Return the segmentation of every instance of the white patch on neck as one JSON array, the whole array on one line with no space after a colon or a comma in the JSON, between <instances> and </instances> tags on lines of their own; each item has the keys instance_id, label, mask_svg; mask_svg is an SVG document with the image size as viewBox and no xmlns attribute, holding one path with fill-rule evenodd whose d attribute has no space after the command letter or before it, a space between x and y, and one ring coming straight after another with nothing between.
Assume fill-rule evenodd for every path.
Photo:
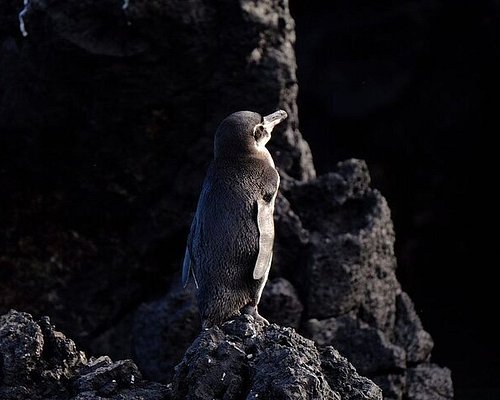
<instances>
[{"instance_id":1,"label":"white patch on neck","mask_svg":"<svg viewBox=\"0 0 500 400\"><path fill-rule=\"evenodd\" d=\"M255 145L255 147L258 153L264 156L264 157L269 163L273 168L275 168L275 164L269 151L265 146L265 144L261 143L260 144L256 142Z\"/></svg>"},{"instance_id":2,"label":"white patch on neck","mask_svg":"<svg viewBox=\"0 0 500 400\"><path fill-rule=\"evenodd\" d=\"M257 152L263 156L269 163L274 169L275 167L274 160L273 160L271 155L268 150L265 146L269 141L271 137L271 134L265 130L266 136L261 138L259 141L255 141L254 145ZM262 124L257 124L254 128L254 133L255 135L255 130L262 126Z\"/></svg>"}]
</instances>

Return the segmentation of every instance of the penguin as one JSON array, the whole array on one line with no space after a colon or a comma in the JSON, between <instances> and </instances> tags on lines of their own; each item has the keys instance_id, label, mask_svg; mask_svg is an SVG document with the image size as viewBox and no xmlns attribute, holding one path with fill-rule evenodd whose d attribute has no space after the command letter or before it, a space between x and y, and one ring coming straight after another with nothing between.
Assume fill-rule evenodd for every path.
<instances>
[{"instance_id":1,"label":"penguin","mask_svg":"<svg viewBox=\"0 0 500 400\"><path fill-rule=\"evenodd\" d=\"M216 131L214 142L214 157L208 168L188 237L182 272L182 283L185 289L191 275L194 281L203 329L218 325L242 313L248 314L265 324L269 324L258 312L257 307L271 267L274 237L274 206L280 179L271 155L265 146L271 137L272 129L287 117L287 112L280 110L264 117L257 113L248 111L235 112L222 121Z\"/></svg>"}]
</instances>

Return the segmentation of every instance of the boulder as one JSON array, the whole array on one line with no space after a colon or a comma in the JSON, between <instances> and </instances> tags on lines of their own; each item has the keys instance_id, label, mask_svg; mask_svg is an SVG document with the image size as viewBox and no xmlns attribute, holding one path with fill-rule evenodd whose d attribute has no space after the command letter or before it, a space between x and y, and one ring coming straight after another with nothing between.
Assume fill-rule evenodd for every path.
<instances>
[{"instance_id":1,"label":"boulder","mask_svg":"<svg viewBox=\"0 0 500 400\"><path fill-rule=\"evenodd\" d=\"M147 378L159 382L166 383L170 382L174 372L174 368L181 360L186 350L199 333L201 326L195 295L192 287L185 291L177 284L168 295L152 302L142 304L135 313L133 327L130 327L133 339L133 357Z\"/></svg>"},{"instance_id":2,"label":"boulder","mask_svg":"<svg viewBox=\"0 0 500 400\"><path fill-rule=\"evenodd\" d=\"M283 278L276 278L276 279L268 281L262 294L261 300L259 304L259 312L270 322L280 325L293 328L298 329L300 324L303 310L303 306L293 285L287 280Z\"/></svg>"},{"instance_id":3,"label":"boulder","mask_svg":"<svg viewBox=\"0 0 500 400\"><path fill-rule=\"evenodd\" d=\"M344 316L322 320L311 319L307 323L306 329L313 340L320 345L331 345L336 347L346 357L353 362L362 373L374 376L382 372L394 371L395 372L402 370L406 367L406 354L403 349L389 342L383 333L375 328L357 319L351 315L344 315Z\"/></svg>"},{"instance_id":4,"label":"boulder","mask_svg":"<svg viewBox=\"0 0 500 400\"><path fill-rule=\"evenodd\" d=\"M336 400L345 399L382 399L381 391L373 382L358 375L350 363L331 347L316 347L315 343L299 335L291 328L286 328L275 325L264 326L255 322L251 316L243 315L218 327L211 328L202 332L188 349L182 361L176 368L176 372L172 383L173 397L177 399L210 399L217 398L236 399L240 398L255 399L328 399Z\"/></svg>"},{"instance_id":5,"label":"boulder","mask_svg":"<svg viewBox=\"0 0 500 400\"><path fill-rule=\"evenodd\" d=\"M429 333L424 330L410 298L404 291L396 297L396 313L395 336L395 342L406 350L408 364L415 364L421 362L428 361L433 345L433 341Z\"/></svg>"},{"instance_id":6,"label":"boulder","mask_svg":"<svg viewBox=\"0 0 500 400\"><path fill-rule=\"evenodd\" d=\"M163 385L144 381L136 365L130 360L113 361L107 356L87 359L86 355L77 349L74 342L52 326L48 317L44 317L36 323L30 314L10 310L7 314L0 316L0 399L5 400L45 399L58 400L74 399L83 400L99 400L103 399L116 400L162 400L168 393L167 387Z\"/></svg>"},{"instance_id":7,"label":"boulder","mask_svg":"<svg viewBox=\"0 0 500 400\"><path fill-rule=\"evenodd\" d=\"M408 400L444 400L453 399L454 394L451 377L451 371L447 368L443 368L433 364L428 363L426 364L421 364L414 368L409 368L406 375L407 385L407 396Z\"/></svg>"}]
</instances>

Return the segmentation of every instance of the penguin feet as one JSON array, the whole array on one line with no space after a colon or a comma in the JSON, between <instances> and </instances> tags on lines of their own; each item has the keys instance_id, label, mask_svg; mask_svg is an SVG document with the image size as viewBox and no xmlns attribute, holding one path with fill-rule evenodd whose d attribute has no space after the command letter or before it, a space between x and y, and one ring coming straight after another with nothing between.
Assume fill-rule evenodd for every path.
<instances>
[{"instance_id":1,"label":"penguin feet","mask_svg":"<svg viewBox=\"0 0 500 400\"><path fill-rule=\"evenodd\" d=\"M215 317L212 316L211 318L207 317L206 318L202 318L202 330L207 330L215 326L219 326L223 324L228 321L230 321L236 318L241 315L241 311L236 311L235 313L231 314L231 316L218 315Z\"/></svg>"},{"instance_id":2,"label":"penguin feet","mask_svg":"<svg viewBox=\"0 0 500 400\"><path fill-rule=\"evenodd\" d=\"M250 315L254 318L255 321L267 326L269 323L266 319L259 314L257 310L257 306L255 306L248 304L241 309L241 313L245 314Z\"/></svg>"},{"instance_id":3,"label":"penguin feet","mask_svg":"<svg viewBox=\"0 0 500 400\"><path fill-rule=\"evenodd\" d=\"M270 325L269 321L260 315L261 314L256 313L254 316L254 319L258 322L266 326Z\"/></svg>"}]
</instances>

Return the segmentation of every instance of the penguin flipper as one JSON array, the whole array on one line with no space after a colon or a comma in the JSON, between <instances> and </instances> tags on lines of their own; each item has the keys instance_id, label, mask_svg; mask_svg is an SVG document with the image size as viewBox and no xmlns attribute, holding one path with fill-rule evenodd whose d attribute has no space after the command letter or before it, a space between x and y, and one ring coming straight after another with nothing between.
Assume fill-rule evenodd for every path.
<instances>
[{"instance_id":1,"label":"penguin flipper","mask_svg":"<svg viewBox=\"0 0 500 400\"><path fill-rule=\"evenodd\" d=\"M189 250L188 246L186 246L185 254L183 263L182 278L182 282L183 288L186 288L189 280L189 277L190 271L193 276L195 285L198 290L198 283L193 268Z\"/></svg>"},{"instance_id":2,"label":"penguin flipper","mask_svg":"<svg viewBox=\"0 0 500 400\"><path fill-rule=\"evenodd\" d=\"M257 199L257 224L259 232L259 249L257 258L253 273L253 278L257 280L263 278L268 272L271 265L272 257L273 253L272 253L274 238L274 221L273 217L274 207L274 202L269 203L262 199Z\"/></svg>"}]
</instances>

